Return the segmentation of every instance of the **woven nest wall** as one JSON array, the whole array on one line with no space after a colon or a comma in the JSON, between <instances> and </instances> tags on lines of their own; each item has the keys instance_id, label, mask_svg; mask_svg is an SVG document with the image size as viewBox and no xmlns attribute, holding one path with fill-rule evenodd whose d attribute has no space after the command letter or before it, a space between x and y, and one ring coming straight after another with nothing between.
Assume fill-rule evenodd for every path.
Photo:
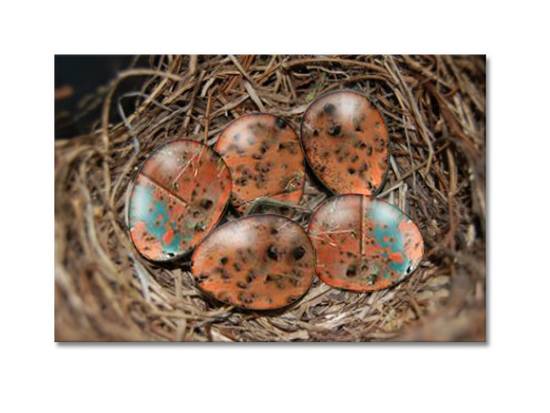
<instances>
[{"instance_id":1,"label":"woven nest wall","mask_svg":"<svg viewBox=\"0 0 550 413\"><path fill-rule=\"evenodd\" d=\"M109 86L102 98L102 116L88 135L55 142L55 331L56 340L291 341L470 340L485 340L485 57L478 56L159 56L151 58L149 68L131 68L121 73ZM132 179L144 158L158 146L181 136L214 145L219 132L229 121L245 113L261 111L284 117L297 130L308 103L325 92L350 88L364 93L385 117L391 141L389 174L379 197L397 205L415 221L423 234L426 252L422 264L408 279L392 288L371 293L354 293L331 288L316 279L307 294L293 305L279 312L244 311L208 300L194 284L187 261L169 267L155 265L139 257L128 236L126 218L126 204ZM330 194L312 179L310 171L301 205L291 211L292 219L305 227L313 210ZM145 79L140 90L114 98L119 83L136 76ZM126 114L120 100L131 100L134 110ZM236 219L236 214L229 209L225 220Z\"/></svg>"}]
</instances>

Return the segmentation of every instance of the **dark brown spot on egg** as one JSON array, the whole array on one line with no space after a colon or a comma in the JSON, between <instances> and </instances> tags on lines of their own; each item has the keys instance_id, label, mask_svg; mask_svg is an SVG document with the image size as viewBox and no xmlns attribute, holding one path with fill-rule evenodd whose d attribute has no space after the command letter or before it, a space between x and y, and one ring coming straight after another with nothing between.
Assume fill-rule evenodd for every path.
<instances>
[{"instance_id":1,"label":"dark brown spot on egg","mask_svg":"<svg viewBox=\"0 0 550 413\"><path fill-rule=\"evenodd\" d=\"M202 208L207 210L211 208L213 204L213 201L209 199L203 199L202 201L201 199L200 205Z\"/></svg>"},{"instance_id":2,"label":"dark brown spot on egg","mask_svg":"<svg viewBox=\"0 0 550 413\"><path fill-rule=\"evenodd\" d=\"M235 181L236 185L241 186L246 186L248 181L247 178L243 177L242 177L240 178L239 178Z\"/></svg>"},{"instance_id":3,"label":"dark brown spot on egg","mask_svg":"<svg viewBox=\"0 0 550 413\"><path fill-rule=\"evenodd\" d=\"M306 251L304 247L302 246L297 246L299 247L295 247L292 251L292 255L295 260L299 260L304 256Z\"/></svg>"},{"instance_id":4,"label":"dark brown spot on egg","mask_svg":"<svg viewBox=\"0 0 550 413\"><path fill-rule=\"evenodd\" d=\"M256 276L254 272L252 270L247 274L246 278L246 282L249 283L250 283L255 280Z\"/></svg>"},{"instance_id":5,"label":"dark brown spot on egg","mask_svg":"<svg viewBox=\"0 0 550 413\"><path fill-rule=\"evenodd\" d=\"M287 301L289 304L294 302L300 297L289 296L287 300Z\"/></svg>"},{"instance_id":6,"label":"dark brown spot on egg","mask_svg":"<svg viewBox=\"0 0 550 413\"><path fill-rule=\"evenodd\" d=\"M333 115L335 111L335 107L334 104L330 103L327 103L323 108L323 110L326 114L331 115Z\"/></svg>"},{"instance_id":7,"label":"dark brown spot on egg","mask_svg":"<svg viewBox=\"0 0 550 413\"><path fill-rule=\"evenodd\" d=\"M278 116L275 122L276 122L276 126L281 129L284 129L286 126L286 121L283 119L279 117Z\"/></svg>"},{"instance_id":8,"label":"dark brown spot on egg","mask_svg":"<svg viewBox=\"0 0 550 413\"><path fill-rule=\"evenodd\" d=\"M272 244L268 246L267 252L267 256L272 260L278 260L278 256L279 254L277 248Z\"/></svg>"},{"instance_id":9,"label":"dark brown spot on egg","mask_svg":"<svg viewBox=\"0 0 550 413\"><path fill-rule=\"evenodd\" d=\"M355 265L350 265L352 266L349 266L346 272L346 276L351 277L355 277L357 274L357 269Z\"/></svg>"},{"instance_id":10,"label":"dark brown spot on egg","mask_svg":"<svg viewBox=\"0 0 550 413\"><path fill-rule=\"evenodd\" d=\"M336 137L340 136L341 130L341 126L339 125L332 125L334 126L330 126L328 130L328 134L331 136Z\"/></svg>"}]
</instances>

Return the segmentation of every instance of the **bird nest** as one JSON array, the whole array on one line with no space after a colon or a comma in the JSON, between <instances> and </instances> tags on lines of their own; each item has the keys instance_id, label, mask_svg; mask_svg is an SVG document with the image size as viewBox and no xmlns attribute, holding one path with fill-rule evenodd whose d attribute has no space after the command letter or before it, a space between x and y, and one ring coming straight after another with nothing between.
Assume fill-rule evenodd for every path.
<instances>
[{"instance_id":1,"label":"bird nest","mask_svg":"<svg viewBox=\"0 0 550 413\"><path fill-rule=\"evenodd\" d=\"M154 340L187 341L347 341L416 340L424 341L485 340L485 57L478 56L163 56L151 57L147 68L129 68L112 81L102 98L102 115L91 133L55 144L55 335L57 341L84 340L135 341ZM186 261L166 267L146 261L135 250L127 232L126 211L130 184L144 158L158 146L182 136L213 145L220 131L233 119L250 112L268 112L285 118L297 130L308 104L322 93L349 88L364 93L385 117L391 142L389 173L378 197L402 208L420 228L425 242L425 256L420 266L407 280L391 288L370 293L355 293L332 288L316 279L304 298L278 312L247 311L208 300L196 286ZM301 203L288 211L294 221L305 227L314 209L330 195L309 173ZM140 89L117 96L117 86L134 76L144 80ZM224 220L234 220L238 215L230 209ZM132 111L125 109L130 99ZM268 211L270 204L258 206Z\"/></svg>"}]
</instances>

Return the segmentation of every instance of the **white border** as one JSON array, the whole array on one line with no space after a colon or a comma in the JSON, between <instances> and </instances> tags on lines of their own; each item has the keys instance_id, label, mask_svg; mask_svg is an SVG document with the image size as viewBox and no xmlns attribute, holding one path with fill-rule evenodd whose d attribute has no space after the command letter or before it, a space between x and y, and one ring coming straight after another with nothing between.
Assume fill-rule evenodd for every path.
<instances>
[{"instance_id":1,"label":"white border","mask_svg":"<svg viewBox=\"0 0 550 413\"><path fill-rule=\"evenodd\" d=\"M545 260L548 253L548 199L546 188L550 149L547 123L548 103L548 11L533 2L482 2L400 1L384 2L320 1L224 2L110 1L89 2L78 6L74 1L3 4L0 12L2 41L1 75L2 158L1 293L0 411L96 412L101 411L288 411L446 411L547 411L548 330L546 322L550 275ZM246 345L233 346L165 345L57 345L53 343L53 61L54 53L162 53L167 52L192 53L348 53L487 53L489 57L489 258L489 345Z\"/></svg>"}]
</instances>

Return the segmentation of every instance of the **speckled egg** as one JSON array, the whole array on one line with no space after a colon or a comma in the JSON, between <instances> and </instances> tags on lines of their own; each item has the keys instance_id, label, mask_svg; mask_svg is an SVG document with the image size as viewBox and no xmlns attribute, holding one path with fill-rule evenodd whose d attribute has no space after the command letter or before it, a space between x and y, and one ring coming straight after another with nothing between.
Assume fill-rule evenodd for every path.
<instances>
[{"instance_id":1,"label":"speckled egg","mask_svg":"<svg viewBox=\"0 0 550 413\"><path fill-rule=\"evenodd\" d=\"M177 140L163 146L152 154L144 163L135 179L129 202L128 215L130 236L137 250L147 259L160 262L178 259L190 252L211 230L220 219L230 199L231 185L230 172L222 159L210 148L198 142L189 140Z\"/></svg>"},{"instance_id":2,"label":"speckled egg","mask_svg":"<svg viewBox=\"0 0 550 413\"><path fill-rule=\"evenodd\" d=\"M327 200L314 212L309 225L308 232L316 250L317 260L317 274L322 281L331 286L356 291L370 291L383 289L394 285L409 276L418 266L422 258L424 246L421 233L412 220L398 208L386 202L372 199L362 195L353 194L336 196Z\"/></svg>"},{"instance_id":3,"label":"speckled egg","mask_svg":"<svg viewBox=\"0 0 550 413\"><path fill-rule=\"evenodd\" d=\"M294 303L310 288L315 272L315 255L313 247L305 231L297 224L283 216L268 214L263 215L252 215L226 223L215 230L196 248L192 256L192 273L201 289L221 302L248 309L263 310L280 308Z\"/></svg>"},{"instance_id":4,"label":"speckled egg","mask_svg":"<svg viewBox=\"0 0 550 413\"><path fill-rule=\"evenodd\" d=\"M292 203L298 203L302 197L305 179L305 172L304 155L297 134L285 120L270 114L256 113L244 115L233 121L223 130L218 138L215 149L222 157L230 169L233 182L232 203L238 211L243 212L251 202L261 197L267 197L280 201Z\"/></svg>"},{"instance_id":5,"label":"speckled egg","mask_svg":"<svg viewBox=\"0 0 550 413\"><path fill-rule=\"evenodd\" d=\"M370 195L376 193L383 184L388 165L388 132L382 114L362 95L353 91L341 91L327 94L318 98L309 106L304 115L301 127L301 138L307 160L314 173L327 188L336 194L351 193Z\"/></svg>"}]
</instances>

